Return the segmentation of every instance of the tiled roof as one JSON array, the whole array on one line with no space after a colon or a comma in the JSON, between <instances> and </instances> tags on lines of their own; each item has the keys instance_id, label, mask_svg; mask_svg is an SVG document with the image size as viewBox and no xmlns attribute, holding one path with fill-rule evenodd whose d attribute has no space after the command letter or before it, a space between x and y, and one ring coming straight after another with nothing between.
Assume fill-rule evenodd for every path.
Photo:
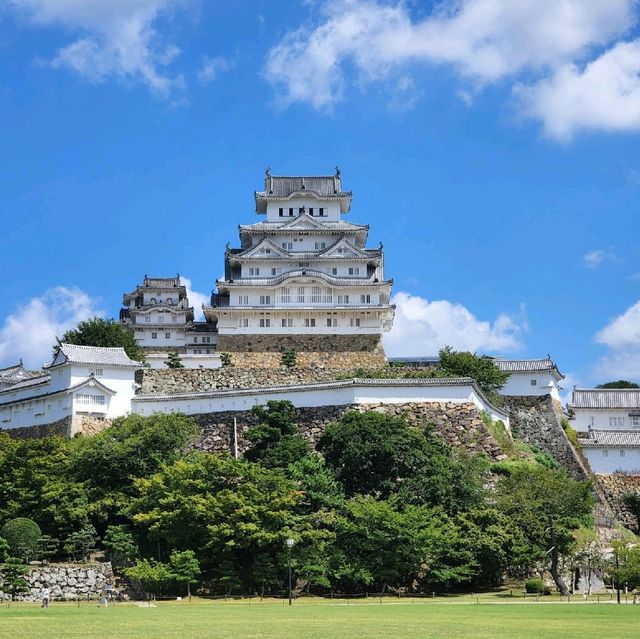
<instances>
[{"instance_id":1,"label":"tiled roof","mask_svg":"<svg viewBox=\"0 0 640 639\"><path fill-rule=\"evenodd\" d=\"M315 193L321 197L330 197L342 195L352 195L341 191L341 181L339 176L272 176L268 175L265 180L265 191L256 195L275 197L287 197L296 192L305 191L310 191Z\"/></svg>"},{"instance_id":2,"label":"tiled roof","mask_svg":"<svg viewBox=\"0 0 640 639\"><path fill-rule=\"evenodd\" d=\"M2 389L0 393L8 393L38 385L48 382L50 378L50 374L48 373L40 372L40 373L32 377L18 382Z\"/></svg>"},{"instance_id":3,"label":"tiled roof","mask_svg":"<svg viewBox=\"0 0 640 639\"><path fill-rule=\"evenodd\" d=\"M288 231L295 232L299 229L293 228L282 228L286 225L281 222L260 222L252 224L244 225L239 225L240 232L265 232ZM322 228L317 228L318 232L335 231L350 231L354 232L361 231L366 231L369 229L368 225L362 225L350 223L343 220L337 221L322 221ZM316 229L305 229L305 232L314 230Z\"/></svg>"},{"instance_id":4,"label":"tiled roof","mask_svg":"<svg viewBox=\"0 0 640 639\"><path fill-rule=\"evenodd\" d=\"M85 346L62 343L59 348L69 363L97 365L106 365L120 367L138 367L139 363L130 359L122 347L101 347Z\"/></svg>"},{"instance_id":5,"label":"tiled roof","mask_svg":"<svg viewBox=\"0 0 640 639\"><path fill-rule=\"evenodd\" d=\"M547 357L542 359L521 359L517 360L503 359L494 359L494 363L501 371L513 373L518 372L547 372L554 371L562 378L564 378L551 358Z\"/></svg>"},{"instance_id":6,"label":"tiled roof","mask_svg":"<svg viewBox=\"0 0 640 639\"><path fill-rule=\"evenodd\" d=\"M581 447L640 447L640 431L620 430L590 430L588 438L580 438Z\"/></svg>"},{"instance_id":7,"label":"tiled roof","mask_svg":"<svg viewBox=\"0 0 640 639\"><path fill-rule=\"evenodd\" d=\"M41 376L43 372L39 371L30 371L25 368L21 361L20 363L6 367L0 369L0 388L7 386L14 385L22 381Z\"/></svg>"},{"instance_id":8,"label":"tiled roof","mask_svg":"<svg viewBox=\"0 0 640 639\"><path fill-rule=\"evenodd\" d=\"M620 409L636 409L640 408L640 389L574 389L572 393L572 398L569 407L574 408Z\"/></svg>"}]
</instances>

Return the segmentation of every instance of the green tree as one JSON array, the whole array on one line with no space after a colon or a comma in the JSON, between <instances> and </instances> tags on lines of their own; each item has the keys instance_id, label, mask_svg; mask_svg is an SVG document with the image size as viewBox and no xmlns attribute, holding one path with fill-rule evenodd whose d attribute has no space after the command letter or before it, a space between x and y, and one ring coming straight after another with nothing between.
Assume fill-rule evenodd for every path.
<instances>
[{"instance_id":1,"label":"green tree","mask_svg":"<svg viewBox=\"0 0 640 639\"><path fill-rule=\"evenodd\" d=\"M272 400L267 402L266 407L261 405L252 407L252 412L261 423L248 429L243 436L253 445L245 454L245 458L268 468L285 468L290 464L298 461L310 453L309 444L298 433L298 426L293 420L295 409L292 403L288 401Z\"/></svg>"},{"instance_id":2,"label":"green tree","mask_svg":"<svg viewBox=\"0 0 640 639\"><path fill-rule=\"evenodd\" d=\"M289 368L295 368L297 364L297 354L295 350L289 349L291 350L286 350L282 352L280 362L281 366Z\"/></svg>"},{"instance_id":3,"label":"green tree","mask_svg":"<svg viewBox=\"0 0 640 639\"><path fill-rule=\"evenodd\" d=\"M9 545L11 555L28 561L34 558L38 555L39 547L39 542L42 535L40 528L36 522L31 519L25 517L21 517L8 521L0 530L0 536L4 538Z\"/></svg>"},{"instance_id":4,"label":"green tree","mask_svg":"<svg viewBox=\"0 0 640 639\"><path fill-rule=\"evenodd\" d=\"M173 576L169 565L152 560L143 559L136 561L134 566L125 569L124 572L126 576L139 582L144 590L158 596L163 593L166 587L171 581Z\"/></svg>"},{"instance_id":5,"label":"green tree","mask_svg":"<svg viewBox=\"0 0 640 639\"><path fill-rule=\"evenodd\" d=\"M177 350L168 354L166 362L166 366L171 369L181 369L185 368L182 362L182 360Z\"/></svg>"},{"instance_id":6,"label":"green tree","mask_svg":"<svg viewBox=\"0 0 640 639\"><path fill-rule=\"evenodd\" d=\"M26 592L29 588L29 584L25 577L29 571L28 567L22 559L14 557L7 557L4 562L0 567L3 579L1 584L3 591L11 593L11 599L14 600L16 595L22 592Z\"/></svg>"},{"instance_id":7,"label":"green tree","mask_svg":"<svg viewBox=\"0 0 640 639\"><path fill-rule=\"evenodd\" d=\"M434 434L433 430L409 426L404 419L375 412L362 413L353 411L344 415L340 422L328 425L318 442L318 449L324 456L328 467L333 470L347 497L359 494L368 494L384 499L397 493L404 502L416 505L444 505L449 512L468 507L480 498L486 464L479 459L458 456Z\"/></svg>"},{"instance_id":8,"label":"green tree","mask_svg":"<svg viewBox=\"0 0 640 639\"><path fill-rule=\"evenodd\" d=\"M619 380L615 381L612 381L595 386L600 389L636 389L640 388L639 384L625 380Z\"/></svg>"},{"instance_id":9,"label":"green tree","mask_svg":"<svg viewBox=\"0 0 640 639\"><path fill-rule=\"evenodd\" d=\"M138 345L131 330L113 319L104 319L97 316L79 323L75 329L71 329L65 332L62 338L57 339L57 345L53 347L56 354L61 343L68 343L78 345L105 347L123 347L128 356L135 361L144 362L144 352Z\"/></svg>"},{"instance_id":10,"label":"green tree","mask_svg":"<svg viewBox=\"0 0 640 639\"><path fill-rule=\"evenodd\" d=\"M134 482L136 478L152 476L164 463L170 463L182 457L199 432L193 419L179 413L163 414L158 413L147 417L134 414L116 419L111 427L91 437L75 440L75 447L72 458L72 472L75 479L85 485L89 501L88 511L102 531L109 524L115 525L127 522L119 516L129 503L130 497L135 494Z\"/></svg>"},{"instance_id":11,"label":"green tree","mask_svg":"<svg viewBox=\"0 0 640 639\"><path fill-rule=\"evenodd\" d=\"M87 525L80 530L71 533L63 543L63 550L75 560L79 560L83 561L87 559L90 553L96 546L96 530L92 525Z\"/></svg>"},{"instance_id":12,"label":"green tree","mask_svg":"<svg viewBox=\"0 0 640 639\"><path fill-rule=\"evenodd\" d=\"M4 538L0 537L0 564L4 562L9 556L10 552L10 548L8 542Z\"/></svg>"},{"instance_id":13,"label":"green tree","mask_svg":"<svg viewBox=\"0 0 640 639\"><path fill-rule=\"evenodd\" d=\"M622 503L635 519L636 527L636 533L640 534L640 493L633 491L627 491L621 497Z\"/></svg>"},{"instance_id":14,"label":"green tree","mask_svg":"<svg viewBox=\"0 0 640 639\"><path fill-rule=\"evenodd\" d=\"M49 535L41 535L38 545L38 551L37 556L41 558L48 559L55 556L58 552L60 544L58 540L53 537Z\"/></svg>"},{"instance_id":15,"label":"green tree","mask_svg":"<svg viewBox=\"0 0 640 639\"><path fill-rule=\"evenodd\" d=\"M193 550L186 550L181 552L177 551L172 552L170 556L170 569L173 579L180 583L186 584L187 588L187 596L191 598L191 584L197 582L197 579L201 573L200 564Z\"/></svg>"},{"instance_id":16,"label":"green tree","mask_svg":"<svg viewBox=\"0 0 640 639\"><path fill-rule=\"evenodd\" d=\"M549 556L551 565L550 572L559 592L565 596L570 593L560 574L559 561L561 555L568 554L573 542L573 532L582 525L589 522L594 501L590 481L577 481L568 476L563 470L546 468L537 464L521 464L513 467L511 472L500 480L497 487L498 505L526 535L530 549L531 562Z\"/></svg>"},{"instance_id":17,"label":"green tree","mask_svg":"<svg viewBox=\"0 0 640 639\"><path fill-rule=\"evenodd\" d=\"M134 561L138 553L138 549L133 536L126 525L113 525L107 527L106 532L102 541L102 545L106 552L107 556L113 565L120 567L128 566Z\"/></svg>"},{"instance_id":18,"label":"green tree","mask_svg":"<svg viewBox=\"0 0 640 639\"><path fill-rule=\"evenodd\" d=\"M440 373L448 376L463 377L470 377L474 379L488 398L494 401L499 401L498 391L502 388L509 378L510 374L499 369L492 358L487 356L481 356L468 352L456 352L449 345L439 351L439 359Z\"/></svg>"},{"instance_id":19,"label":"green tree","mask_svg":"<svg viewBox=\"0 0 640 639\"><path fill-rule=\"evenodd\" d=\"M220 356L222 367L233 367L234 365L232 360L232 356L228 353L224 352L220 352Z\"/></svg>"},{"instance_id":20,"label":"green tree","mask_svg":"<svg viewBox=\"0 0 640 639\"><path fill-rule=\"evenodd\" d=\"M189 457L164 466L153 476L135 481L140 495L131 501L130 515L140 530L176 550L194 550L221 590L226 591L233 589L248 592L262 588L262 577L269 574L279 576L280 583L286 573L285 539L292 534L298 541L297 550L302 555L318 541L327 537L328 533L317 528L315 519L297 511L302 495L296 483L288 479L278 470L267 469L243 460L236 460L227 455L195 453Z\"/></svg>"}]
</instances>

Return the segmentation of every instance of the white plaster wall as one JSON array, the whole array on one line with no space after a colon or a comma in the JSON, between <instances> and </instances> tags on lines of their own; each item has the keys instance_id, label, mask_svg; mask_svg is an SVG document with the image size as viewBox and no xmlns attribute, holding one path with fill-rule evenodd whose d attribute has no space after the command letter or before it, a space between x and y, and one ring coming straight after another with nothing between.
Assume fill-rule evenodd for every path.
<instances>
[{"instance_id":1,"label":"white plaster wall","mask_svg":"<svg viewBox=\"0 0 640 639\"><path fill-rule=\"evenodd\" d=\"M637 474L640 474L640 448L603 448L599 447L589 448L583 446L582 450L593 472L597 474L611 474L620 471Z\"/></svg>"},{"instance_id":2,"label":"white plaster wall","mask_svg":"<svg viewBox=\"0 0 640 639\"><path fill-rule=\"evenodd\" d=\"M67 395L61 395L42 399L17 403L6 406L0 407L0 428L9 429L51 423L69 416L72 414L72 398Z\"/></svg>"},{"instance_id":3,"label":"white plaster wall","mask_svg":"<svg viewBox=\"0 0 640 639\"><path fill-rule=\"evenodd\" d=\"M285 222L299 216L299 208L304 206L307 212L312 207L315 213L320 207L324 207L325 216L317 218L320 220L329 221L335 221L340 219L340 206L338 202L322 200L311 197L295 197L287 201L267 203L267 221L272 222ZM284 208L285 217L279 217L279 208ZM293 217L289 217L288 208L294 208Z\"/></svg>"},{"instance_id":4,"label":"white plaster wall","mask_svg":"<svg viewBox=\"0 0 640 639\"><path fill-rule=\"evenodd\" d=\"M269 400L288 400L298 407L314 407L356 404L430 402L474 403L480 410L486 410L494 420L502 420L509 428L508 419L479 398L471 386L384 386L349 385L335 388L304 389L298 390L293 387L268 393L249 393L241 395L235 395L231 392L213 397L205 397L194 395L149 401L142 401L138 398L134 398L131 411L144 415L149 415L155 412L183 412L187 414L197 414L235 410L247 410L256 405L264 404Z\"/></svg>"},{"instance_id":5,"label":"white plaster wall","mask_svg":"<svg viewBox=\"0 0 640 639\"><path fill-rule=\"evenodd\" d=\"M571 423L574 429L580 432L584 432L588 431L590 427L597 430L640 430L640 417L629 417L629 409L624 410L602 409L591 409L573 408L575 416ZM610 419L616 417L616 424L611 424ZM624 421L620 424L617 422L620 418Z\"/></svg>"},{"instance_id":6,"label":"white plaster wall","mask_svg":"<svg viewBox=\"0 0 640 639\"><path fill-rule=\"evenodd\" d=\"M540 396L550 394L556 399L560 401L559 389L558 385L551 373L512 373L504 387L500 390L500 394L514 396ZM537 381L535 386L530 383L533 380ZM553 385L550 388L549 384Z\"/></svg>"}]
</instances>

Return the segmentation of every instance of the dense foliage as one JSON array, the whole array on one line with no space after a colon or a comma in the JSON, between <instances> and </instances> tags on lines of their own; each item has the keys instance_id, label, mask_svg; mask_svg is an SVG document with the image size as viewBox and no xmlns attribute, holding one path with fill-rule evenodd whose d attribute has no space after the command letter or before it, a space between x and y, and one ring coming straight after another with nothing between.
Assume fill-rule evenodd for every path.
<instances>
[{"instance_id":1,"label":"dense foliage","mask_svg":"<svg viewBox=\"0 0 640 639\"><path fill-rule=\"evenodd\" d=\"M0 434L0 524L19 517L32 517L41 529L50 552L61 558L84 558L95 548L102 549L115 566L154 593L188 594L195 583L213 593L278 593L286 588L288 554L285 539L295 539L291 555L296 590L368 592L404 589L438 592L499 584L507 574L523 578L549 567L557 573L558 560L572 551L572 531L588 521L592 500L589 484L575 481L549 464L513 459L500 465L448 448L428 425L410 426L403 419L375 413L348 412L341 421L326 428L315 451L299 433L292 405L284 401L253 409L259 423L245 433L250 446L243 458L197 452L193 446L198 431L192 420L180 414L127 417L116 421L112 428L92 437L71 439L14 440ZM16 588L20 588L19 562L13 562Z\"/></svg>"},{"instance_id":2,"label":"dense foliage","mask_svg":"<svg viewBox=\"0 0 640 639\"><path fill-rule=\"evenodd\" d=\"M135 361L144 361L144 353L136 342L132 331L125 326L113 319L106 319L95 317L79 323L76 328L66 331L62 337L58 339L58 344L65 343L88 346L109 347L123 347L128 356ZM54 346L54 352L57 351L58 346Z\"/></svg>"},{"instance_id":3,"label":"dense foliage","mask_svg":"<svg viewBox=\"0 0 640 639\"><path fill-rule=\"evenodd\" d=\"M640 388L639 384L625 380L619 380L615 381L612 381L595 386L600 389L636 389Z\"/></svg>"},{"instance_id":4,"label":"dense foliage","mask_svg":"<svg viewBox=\"0 0 640 639\"><path fill-rule=\"evenodd\" d=\"M36 522L31 519L24 517L20 517L7 521L0 529L0 535L8 545L9 551L13 556L22 558L27 561L37 556L39 549L39 544L42 534L40 528Z\"/></svg>"}]
</instances>

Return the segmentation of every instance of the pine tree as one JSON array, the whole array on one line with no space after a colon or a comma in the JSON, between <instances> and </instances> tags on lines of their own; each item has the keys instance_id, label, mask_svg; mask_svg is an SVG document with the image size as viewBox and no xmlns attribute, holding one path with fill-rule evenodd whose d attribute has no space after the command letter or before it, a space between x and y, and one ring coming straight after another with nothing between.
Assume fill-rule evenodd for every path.
<instances>
[{"instance_id":1,"label":"pine tree","mask_svg":"<svg viewBox=\"0 0 640 639\"><path fill-rule=\"evenodd\" d=\"M179 353L176 350L175 352L169 353L168 357L165 363L166 363L167 367L171 369L180 369L185 368L183 364Z\"/></svg>"}]
</instances>

